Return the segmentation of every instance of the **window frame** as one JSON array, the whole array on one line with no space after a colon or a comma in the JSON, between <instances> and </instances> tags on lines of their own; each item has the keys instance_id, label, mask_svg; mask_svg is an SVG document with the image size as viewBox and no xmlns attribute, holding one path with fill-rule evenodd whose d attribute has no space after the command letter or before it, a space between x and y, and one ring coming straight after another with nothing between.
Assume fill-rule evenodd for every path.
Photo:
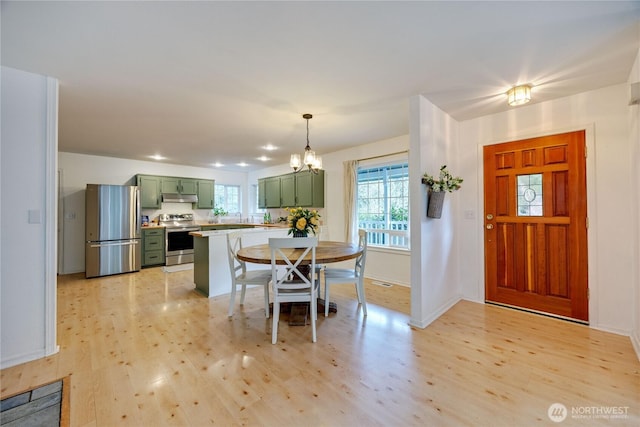
<instances>
[{"instance_id":1,"label":"window frame","mask_svg":"<svg viewBox=\"0 0 640 427\"><path fill-rule=\"evenodd\" d=\"M374 248L397 250L410 250L410 234L409 230L410 220L410 201L409 178L408 156L390 156L386 158L380 158L373 162L359 162L357 176L357 216L358 228L364 228L368 233L368 245ZM362 195L364 191L362 187L367 182L379 187L373 191L373 197L367 197L368 200L374 199L374 205L378 205L376 210L367 212L366 215L382 215L382 219L377 221L360 219L363 215L362 208L363 203ZM405 220L393 221L393 209L398 206L397 199L401 199L399 204L404 211L399 212ZM391 195L394 185L397 193L399 183L402 191L400 197ZM371 195L371 185L367 184L367 193ZM377 180L375 174L380 175ZM365 204L371 205L370 201Z\"/></svg>"},{"instance_id":2,"label":"window frame","mask_svg":"<svg viewBox=\"0 0 640 427\"><path fill-rule=\"evenodd\" d=\"M220 184L216 183L214 191L214 207L221 207L231 215L241 213L242 199L242 190L240 185L234 184ZM234 202L229 202L228 200L229 194L231 190L238 191L236 196L231 195L238 199ZM220 194L221 192L225 194L222 197ZM233 206L235 202L237 206Z\"/></svg>"}]
</instances>

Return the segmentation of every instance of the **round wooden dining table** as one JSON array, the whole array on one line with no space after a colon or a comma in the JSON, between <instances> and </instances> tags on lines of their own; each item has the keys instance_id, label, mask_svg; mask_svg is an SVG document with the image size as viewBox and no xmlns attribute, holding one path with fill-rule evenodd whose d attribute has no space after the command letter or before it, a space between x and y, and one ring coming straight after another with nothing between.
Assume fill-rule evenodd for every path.
<instances>
[{"instance_id":1,"label":"round wooden dining table","mask_svg":"<svg viewBox=\"0 0 640 427\"><path fill-rule=\"evenodd\" d=\"M324 264L338 262L356 258L362 253L362 249L357 244L333 241L319 241L316 250L316 264ZM262 264L271 264L271 251L268 244L262 244L260 245L250 246L240 249L237 254L238 259L246 262ZM292 249L281 249L289 259L297 259L305 249ZM303 263L311 264L311 253L310 251L304 259ZM276 258L276 264L285 264L284 260Z\"/></svg>"},{"instance_id":2,"label":"round wooden dining table","mask_svg":"<svg viewBox=\"0 0 640 427\"><path fill-rule=\"evenodd\" d=\"M356 258L362 253L362 248L357 244L333 241L319 241L316 250L316 265L338 262ZM244 247L237 252L238 259L246 262L262 264L271 264L271 250L268 244L262 244L253 246ZM302 253L305 249L283 248L282 251L291 260L296 260ZM324 312L325 300L319 297L318 300L318 312ZM329 302L329 312L337 313L337 304L334 302ZM311 252L309 252L302 261L302 265L311 263ZM286 264L283 259L276 258L276 264Z\"/></svg>"}]
</instances>

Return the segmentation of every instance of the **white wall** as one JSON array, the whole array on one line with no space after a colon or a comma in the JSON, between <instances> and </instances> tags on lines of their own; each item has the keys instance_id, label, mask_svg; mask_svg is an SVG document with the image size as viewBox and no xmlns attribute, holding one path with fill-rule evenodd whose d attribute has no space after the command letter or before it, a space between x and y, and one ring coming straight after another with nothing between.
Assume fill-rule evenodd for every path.
<instances>
[{"instance_id":1,"label":"white wall","mask_svg":"<svg viewBox=\"0 0 640 427\"><path fill-rule=\"evenodd\" d=\"M635 285L635 294L632 299L634 306L634 319L631 337L636 353L640 360L640 262L637 261L640 256L640 221L638 220L640 209L640 166L640 128L640 105L629 106L628 112L629 128L629 142L631 150L631 154L629 157L631 164L631 168L634 173L632 194L636 195L632 209L635 214L636 220L630 225L635 226L635 233L630 234L636 236L634 249L636 256L636 262L632 264L634 268L633 281ZM628 84L640 82L640 48L628 80Z\"/></svg>"},{"instance_id":2,"label":"white wall","mask_svg":"<svg viewBox=\"0 0 640 427\"><path fill-rule=\"evenodd\" d=\"M323 223L323 232L321 238L345 242L344 193L343 162L349 160L359 160L379 156L383 156L409 150L409 139L408 135L398 137L357 146L331 153L321 153L323 161L323 168L325 172L325 208L320 210ZM410 252L404 251L381 249L370 247L367 254L366 277L384 282L410 286ZM289 173L291 169L286 164L249 173L249 183L256 183L259 178ZM276 212L279 216L282 211L277 209L272 211L272 217Z\"/></svg>"},{"instance_id":3,"label":"white wall","mask_svg":"<svg viewBox=\"0 0 640 427\"><path fill-rule=\"evenodd\" d=\"M638 190L632 183L632 170L638 163L632 163L632 151L637 143L632 141L629 128L628 84L621 84L548 102L511 109L507 112L462 122L460 128L458 159L465 178L464 196L456 214L456 228L459 229L461 257L475 262L465 263L465 268L461 270L461 290L465 298L481 302L484 296L483 279L483 247L482 146L512 140L579 129L587 129L587 175L588 211L590 227L588 232L590 301L589 308L590 324L596 328L628 335L632 329L634 314L633 296L637 294L637 278L634 284L634 267L638 262L637 236L638 218L637 208ZM477 212L474 222L463 219L465 211Z\"/></svg>"},{"instance_id":4,"label":"white wall","mask_svg":"<svg viewBox=\"0 0 640 427\"><path fill-rule=\"evenodd\" d=\"M3 368L49 355L57 351L56 342L55 234L56 220L55 187L57 136L57 109L58 97L57 82L53 79L13 69L1 67L1 178L0 313L0 364Z\"/></svg>"},{"instance_id":5,"label":"white wall","mask_svg":"<svg viewBox=\"0 0 640 427\"><path fill-rule=\"evenodd\" d=\"M59 152L61 224L59 273L67 274L85 271L84 253L85 223L85 190L87 184L100 184L133 185L135 174L144 174L166 176L174 176L215 180L217 184L241 185L242 194L247 195L247 174L243 172L226 172L213 169L201 168L148 161L142 161ZM145 210L141 213L154 218L161 212L168 213L186 213L192 211L192 204L176 203L163 203L161 210ZM194 215L200 220L207 220L208 210L193 210ZM247 197L243 197L243 212L247 212Z\"/></svg>"},{"instance_id":6,"label":"white wall","mask_svg":"<svg viewBox=\"0 0 640 427\"><path fill-rule=\"evenodd\" d=\"M460 300L460 272L462 263L458 246L464 243L458 230L459 205L461 200L466 198L469 191L466 184L467 170L461 169L458 160L458 123L422 96L417 96L411 99L410 111L411 121L410 162L411 216L411 274L412 286L411 309L411 324L424 328ZM441 219L426 218L427 197L426 188L421 182L421 178L425 171L435 176L442 165L447 165L450 172L465 179L461 190L446 194ZM465 259L465 270L469 259Z\"/></svg>"}]
</instances>

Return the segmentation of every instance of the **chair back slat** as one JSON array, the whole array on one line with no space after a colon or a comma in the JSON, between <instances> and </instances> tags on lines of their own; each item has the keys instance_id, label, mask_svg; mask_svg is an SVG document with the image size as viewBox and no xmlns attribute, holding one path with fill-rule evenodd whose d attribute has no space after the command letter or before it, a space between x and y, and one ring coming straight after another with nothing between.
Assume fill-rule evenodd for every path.
<instances>
[{"instance_id":1,"label":"chair back slat","mask_svg":"<svg viewBox=\"0 0 640 427\"><path fill-rule=\"evenodd\" d=\"M314 237L308 237L306 238L269 238L269 245L271 250L272 280L274 286L283 289L301 289L313 287L315 282L315 277L306 275L300 268L305 258L311 252L310 272L315 270L315 256L318 239ZM305 249L295 258L290 258L289 252L282 249L297 249L299 248ZM278 260L284 261L285 265L280 265L284 271L278 278Z\"/></svg>"},{"instance_id":2,"label":"chair back slat","mask_svg":"<svg viewBox=\"0 0 640 427\"><path fill-rule=\"evenodd\" d=\"M358 232L359 236L359 247L362 252L356 259L355 264L355 272L356 276L360 276L363 272L365 267L366 260L367 244L367 232L361 228Z\"/></svg>"},{"instance_id":3,"label":"chair back slat","mask_svg":"<svg viewBox=\"0 0 640 427\"><path fill-rule=\"evenodd\" d=\"M241 271L246 273L246 263L237 258L237 253L242 247L242 232L233 232L227 234L228 259L231 273L237 275Z\"/></svg>"},{"instance_id":4,"label":"chair back slat","mask_svg":"<svg viewBox=\"0 0 640 427\"><path fill-rule=\"evenodd\" d=\"M318 285L315 272L316 249L319 240L315 237L305 238L269 238L269 245L271 254L272 278L271 282L273 287L274 300L273 307L272 344L277 343L278 325L281 302L302 303L308 303L311 312L312 342L316 342L317 299L318 291ZM285 272L278 277L278 267ZM311 253L311 261L304 260ZM289 249L300 249L294 252Z\"/></svg>"},{"instance_id":5,"label":"chair back slat","mask_svg":"<svg viewBox=\"0 0 640 427\"><path fill-rule=\"evenodd\" d=\"M231 284L231 288L228 314L230 318L233 315L237 286L241 286L241 293L240 306L244 304L247 285L257 286L261 284L264 288L264 292L265 314L268 319L269 315L269 285L271 277L271 271L268 269L254 269L248 273L246 263L238 258L237 253L243 247L242 242L242 231L237 231L226 234L227 246L227 254L230 273Z\"/></svg>"}]
</instances>

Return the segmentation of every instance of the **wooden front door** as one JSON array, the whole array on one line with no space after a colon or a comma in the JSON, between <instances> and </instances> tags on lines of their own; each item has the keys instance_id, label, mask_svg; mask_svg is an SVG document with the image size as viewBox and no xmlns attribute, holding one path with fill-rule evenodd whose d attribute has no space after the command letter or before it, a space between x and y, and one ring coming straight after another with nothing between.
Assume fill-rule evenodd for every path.
<instances>
[{"instance_id":1,"label":"wooden front door","mask_svg":"<svg viewBox=\"0 0 640 427\"><path fill-rule=\"evenodd\" d=\"M585 131L573 132L493 145L484 147L485 253L485 296L487 301L520 307L588 322L587 225Z\"/></svg>"}]
</instances>

